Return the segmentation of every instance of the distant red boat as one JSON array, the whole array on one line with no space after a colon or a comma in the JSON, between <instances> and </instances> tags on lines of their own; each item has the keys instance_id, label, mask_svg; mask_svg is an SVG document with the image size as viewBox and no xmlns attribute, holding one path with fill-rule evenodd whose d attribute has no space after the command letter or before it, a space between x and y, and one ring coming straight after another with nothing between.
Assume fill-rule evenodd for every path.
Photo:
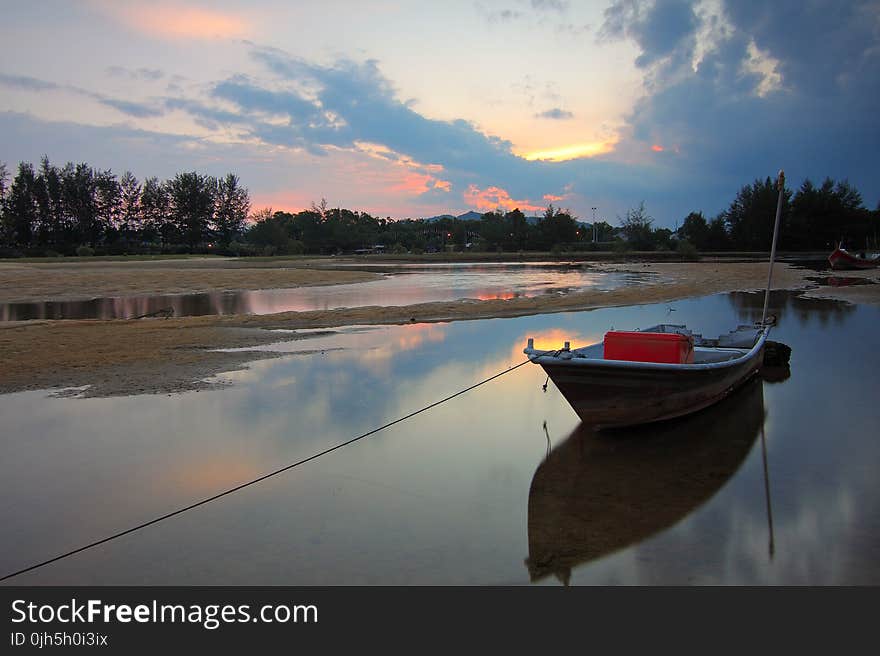
<instances>
[{"instance_id":1,"label":"distant red boat","mask_svg":"<svg viewBox=\"0 0 880 656\"><path fill-rule=\"evenodd\" d=\"M842 243L829 255L828 260L831 268L836 270L847 269L865 269L880 267L880 253L867 253L865 252L853 253L843 248Z\"/></svg>"}]
</instances>

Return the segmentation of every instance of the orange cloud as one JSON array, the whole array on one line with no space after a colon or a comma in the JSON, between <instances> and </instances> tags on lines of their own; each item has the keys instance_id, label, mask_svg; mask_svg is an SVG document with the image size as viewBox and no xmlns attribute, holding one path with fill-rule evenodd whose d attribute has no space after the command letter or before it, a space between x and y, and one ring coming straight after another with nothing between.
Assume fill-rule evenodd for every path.
<instances>
[{"instance_id":1,"label":"orange cloud","mask_svg":"<svg viewBox=\"0 0 880 656\"><path fill-rule=\"evenodd\" d=\"M544 194L543 199L549 202L556 202L560 201L564 199L564 196L559 196L551 194Z\"/></svg>"},{"instance_id":2,"label":"orange cloud","mask_svg":"<svg viewBox=\"0 0 880 656\"><path fill-rule=\"evenodd\" d=\"M391 186L389 190L395 192L402 192L412 194L421 194L429 191L432 187L431 183L433 179L431 175L411 172L405 174L401 181Z\"/></svg>"},{"instance_id":3,"label":"orange cloud","mask_svg":"<svg viewBox=\"0 0 880 656\"><path fill-rule=\"evenodd\" d=\"M518 208L524 211L540 211L546 208L534 204L527 200L514 200L507 191L499 187L492 186L482 190L475 185L471 184L463 195L464 202L480 210L489 211L499 208L509 211Z\"/></svg>"},{"instance_id":4,"label":"orange cloud","mask_svg":"<svg viewBox=\"0 0 880 656\"><path fill-rule=\"evenodd\" d=\"M651 150L655 152L663 152L665 148L657 144L655 144L651 146Z\"/></svg>"},{"instance_id":5,"label":"orange cloud","mask_svg":"<svg viewBox=\"0 0 880 656\"><path fill-rule=\"evenodd\" d=\"M250 22L244 18L235 14L197 7L189 7L166 3L142 3L134 4L101 2L104 9L126 25L150 34L166 38L199 39L214 39L239 38L248 36L252 31Z\"/></svg>"}]
</instances>

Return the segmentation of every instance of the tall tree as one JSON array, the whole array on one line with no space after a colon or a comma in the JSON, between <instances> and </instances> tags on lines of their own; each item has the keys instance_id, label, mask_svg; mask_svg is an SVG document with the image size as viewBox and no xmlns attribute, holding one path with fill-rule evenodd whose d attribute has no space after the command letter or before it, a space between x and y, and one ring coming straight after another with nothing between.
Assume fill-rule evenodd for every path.
<instances>
[{"instance_id":1,"label":"tall tree","mask_svg":"<svg viewBox=\"0 0 880 656\"><path fill-rule=\"evenodd\" d=\"M7 196L8 174L5 162L0 162L0 248L11 241L7 233L6 222L6 204Z\"/></svg>"},{"instance_id":2,"label":"tall tree","mask_svg":"<svg viewBox=\"0 0 880 656\"><path fill-rule=\"evenodd\" d=\"M237 239L244 233L247 217L250 210L250 202L248 190L240 185L239 177L230 173L217 183L217 191L215 203L214 220L217 235L221 244L226 245Z\"/></svg>"},{"instance_id":3,"label":"tall tree","mask_svg":"<svg viewBox=\"0 0 880 656\"><path fill-rule=\"evenodd\" d=\"M505 230L509 237L510 247L516 250L523 250L527 247L528 239L528 230L529 226L525 215L517 208L505 214Z\"/></svg>"},{"instance_id":4,"label":"tall tree","mask_svg":"<svg viewBox=\"0 0 880 656\"><path fill-rule=\"evenodd\" d=\"M786 241L797 248L830 248L840 239L859 239L864 233L863 224L867 212L863 206L860 193L845 180L838 183L827 177L820 187L816 187L809 179L805 180L792 200L791 214L786 229Z\"/></svg>"},{"instance_id":5,"label":"tall tree","mask_svg":"<svg viewBox=\"0 0 880 656\"><path fill-rule=\"evenodd\" d=\"M654 241L652 237L653 232L652 230L653 218L649 216L646 210L644 200L635 208L631 208L624 217L620 220L623 233L630 245L635 250L652 250L654 247Z\"/></svg>"},{"instance_id":6,"label":"tall tree","mask_svg":"<svg viewBox=\"0 0 880 656\"><path fill-rule=\"evenodd\" d=\"M692 212L685 218L681 227L678 231L679 235L688 241L700 250L706 250L708 242L709 225L701 212Z\"/></svg>"},{"instance_id":7,"label":"tall tree","mask_svg":"<svg viewBox=\"0 0 880 656\"><path fill-rule=\"evenodd\" d=\"M215 194L217 185L214 177L204 176L194 172L179 173L169 183L173 219L185 243L192 249L211 238L209 230L213 218Z\"/></svg>"},{"instance_id":8,"label":"tall tree","mask_svg":"<svg viewBox=\"0 0 880 656\"><path fill-rule=\"evenodd\" d=\"M538 231L541 247L547 249L558 245L575 241L577 236L577 224L569 211L556 208L550 203L538 223Z\"/></svg>"},{"instance_id":9,"label":"tall tree","mask_svg":"<svg viewBox=\"0 0 880 656\"><path fill-rule=\"evenodd\" d=\"M752 251L769 250L773 232L778 196L775 180L768 177L764 180L756 179L753 184L743 186L724 215L724 219L729 229L729 234L734 248ZM783 225L787 224L790 205L791 191L786 189L783 195Z\"/></svg>"},{"instance_id":10,"label":"tall tree","mask_svg":"<svg viewBox=\"0 0 880 656\"><path fill-rule=\"evenodd\" d=\"M119 225L119 238L125 243L133 242L138 234L143 230L143 215L141 211L141 186L137 179L130 171L126 171L119 182L120 194Z\"/></svg>"},{"instance_id":11,"label":"tall tree","mask_svg":"<svg viewBox=\"0 0 880 656\"><path fill-rule=\"evenodd\" d=\"M50 163L48 156L43 155L37 181L37 187L39 210L38 242L42 245L58 246L66 242L65 225L65 209L63 201L62 182L62 172Z\"/></svg>"},{"instance_id":12,"label":"tall tree","mask_svg":"<svg viewBox=\"0 0 880 656\"><path fill-rule=\"evenodd\" d=\"M122 227L122 196L120 184L115 174L110 169L96 172L95 180L97 220L99 225L99 238L92 241L97 241L106 236L112 241L119 237Z\"/></svg>"},{"instance_id":13,"label":"tall tree","mask_svg":"<svg viewBox=\"0 0 880 656\"><path fill-rule=\"evenodd\" d=\"M21 162L17 174L13 180L9 192L5 216L6 230L12 244L21 247L28 247L33 244L39 215L39 209L37 189L37 179L33 167L30 163Z\"/></svg>"},{"instance_id":14,"label":"tall tree","mask_svg":"<svg viewBox=\"0 0 880 656\"><path fill-rule=\"evenodd\" d=\"M74 166L66 166L62 173L62 192L64 205L69 213L71 224L70 233L72 242L76 244L95 244L99 239L101 232L101 226L98 215L97 198L97 183L93 169L83 162Z\"/></svg>"},{"instance_id":15,"label":"tall tree","mask_svg":"<svg viewBox=\"0 0 880 656\"><path fill-rule=\"evenodd\" d=\"M723 216L718 216L710 221L708 225L706 250L718 251L727 249L730 245L727 231L725 221Z\"/></svg>"},{"instance_id":16,"label":"tall tree","mask_svg":"<svg viewBox=\"0 0 880 656\"><path fill-rule=\"evenodd\" d=\"M483 214L480 221L480 234L490 250L502 249L506 234L503 214L499 211L491 211Z\"/></svg>"},{"instance_id":17,"label":"tall tree","mask_svg":"<svg viewBox=\"0 0 880 656\"><path fill-rule=\"evenodd\" d=\"M7 184L8 180L8 174L6 165L4 162L0 162L0 204L4 201L6 197Z\"/></svg>"},{"instance_id":18,"label":"tall tree","mask_svg":"<svg viewBox=\"0 0 880 656\"><path fill-rule=\"evenodd\" d=\"M141 221L141 231L142 239L149 242L159 241L166 243L177 242L178 232L171 215L171 200L168 185L159 181L157 177L150 177L145 180L142 188L140 201Z\"/></svg>"}]
</instances>

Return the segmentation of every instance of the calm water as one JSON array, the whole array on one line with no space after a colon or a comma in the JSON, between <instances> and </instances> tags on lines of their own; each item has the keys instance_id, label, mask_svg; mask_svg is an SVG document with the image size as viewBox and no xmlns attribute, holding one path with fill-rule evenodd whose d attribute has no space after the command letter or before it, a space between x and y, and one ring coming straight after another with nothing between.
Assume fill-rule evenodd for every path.
<instances>
[{"instance_id":1,"label":"calm water","mask_svg":"<svg viewBox=\"0 0 880 656\"><path fill-rule=\"evenodd\" d=\"M604 291L627 285L651 283L657 279L653 274L598 272L583 264L537 263L466 263L452 264L382 266L386 270L394 270L379 280L354 284L279 289L215 292L188 294L97 298L88 300L8 303L0 304L0 321L44 319L100 319L133 318L169 310L176 316L191 316L241 314L270 314L288 311L302 311L378 305L406 305L426 302L471 299L483 300L557 294L589 289Z\"/></svg>"},{"instance_id":2,"label":"calm water","mask_svg":"<svg viewBox=\"0 0 880 656\"><path fill-rule=\"evenodd\" d=\"M466 395L309 464L208 505L16 579L18 584L538 584L880 584L880 485L877 478L880 369L879 309L777 295L771 301L780 322L772 337L793 347L790 375L755 383L716 407L691 419L635 432L609 435L587 432L552 385L542 393L542 370L530 364ZM291 356L257 362L250 369L222 376L236 385L218 391L106 399L51 398L39 391L0 396L4 430L0 439L0 525L4 526L0 570L5 573L153 517L355 436L522 361L527 336L549 346L598 339L610 327L625 329L673 320L710 335L760 315L763 296L739 293L668 304L508 319L353 329L284 346Z\"/></svg>"}]
</instances>

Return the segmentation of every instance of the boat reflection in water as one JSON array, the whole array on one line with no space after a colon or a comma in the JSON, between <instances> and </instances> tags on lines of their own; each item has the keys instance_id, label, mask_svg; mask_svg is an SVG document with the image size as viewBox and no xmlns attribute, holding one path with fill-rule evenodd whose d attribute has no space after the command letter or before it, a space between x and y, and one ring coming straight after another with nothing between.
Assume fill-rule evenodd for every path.
<instances>
[{"instance_id":1,"label":"boat reflection in water","mask_svg":"<svg viewBox=\"0 0 880 656\"><path fill-rule=\"evenodd\" d=\"M533 583L551 574L568 585L572 568L637 543L672 526L713 496L740 467L760 433L764 422L763 388L760 380L753 380L717 405L685 418L626 430L598 431L583 423L549 454L533 474L528 503L528 533L529 555L525 562Z\"/></svg>"}]
</instances>

